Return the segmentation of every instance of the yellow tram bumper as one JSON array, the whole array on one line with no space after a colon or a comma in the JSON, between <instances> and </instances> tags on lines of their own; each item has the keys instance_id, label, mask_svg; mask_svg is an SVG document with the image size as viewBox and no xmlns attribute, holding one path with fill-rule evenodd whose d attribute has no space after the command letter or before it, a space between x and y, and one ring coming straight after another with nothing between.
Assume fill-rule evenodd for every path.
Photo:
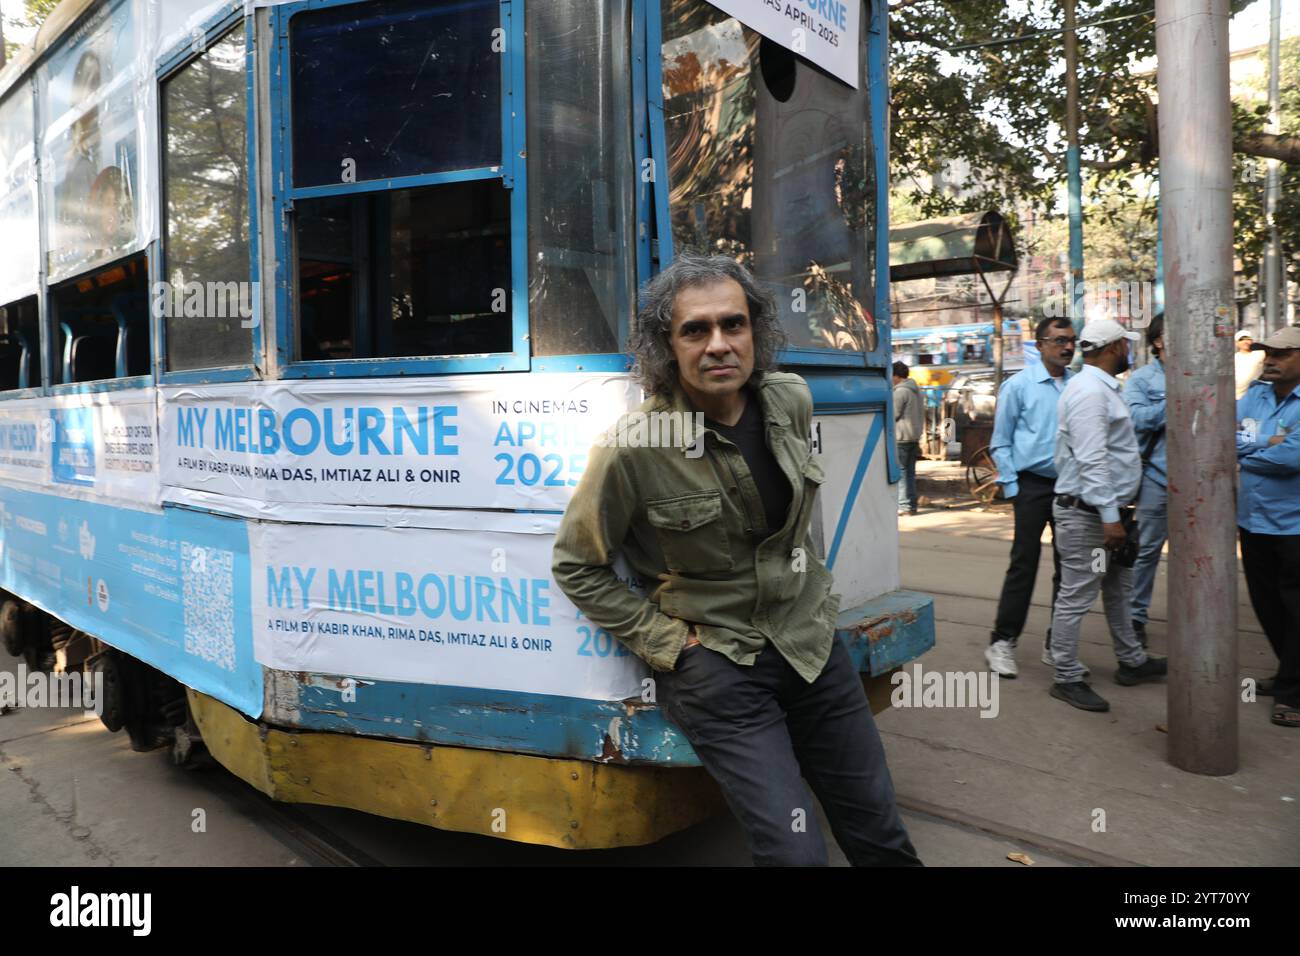
<instances>
[{"instance_id":1,"label":"yellow tram bumper","mask_svg":"<svg viewBox=\"0 0 1300 956\"><path fill-rule=\"evenodd\" d=\"M220 701L189 689L189 703L207 749L216 760L241 779L277 801L342 807L444 829L568 849L595 849L649 844L712 816L726 805L717 787L704 769L617 765L309 731L286 731L253 722Z\"/></svg>"}]
</instances>

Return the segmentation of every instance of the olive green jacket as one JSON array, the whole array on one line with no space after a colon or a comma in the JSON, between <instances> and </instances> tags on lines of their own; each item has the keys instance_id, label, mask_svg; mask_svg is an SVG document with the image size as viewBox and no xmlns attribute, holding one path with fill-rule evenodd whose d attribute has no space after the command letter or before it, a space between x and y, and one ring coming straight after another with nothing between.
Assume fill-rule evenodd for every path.
<instances>
[{"instance_id":1,"label":"olive green jacket","mask_svg":"<svg viewBox=\"0 0 1300 956\"><path fill-rule=\"evenodd\" d=\"M635 447L610 439L635 433L625 414L592 449L587 467L564 516L554 545L552 571L558 586L587 618L613 635L657 671L673 670L693 622L700 643L742 665L751 665L768 640L810 684L820 673L830 653L839 598L831 594L832 576L814 552L809 533L813 502L825 475L810 447L812 397L806 382L795 374L769 372L750 384L749 401L760 400L768 444L794 492L784 528L768 529L758 489L736 444L705 428L703 452L679 447ZM680 385L671 398L651 397L636 412L695 412ZM618 551L649 590L648 599L633 592L611 567Z\"/></svg>"}]
</instances>

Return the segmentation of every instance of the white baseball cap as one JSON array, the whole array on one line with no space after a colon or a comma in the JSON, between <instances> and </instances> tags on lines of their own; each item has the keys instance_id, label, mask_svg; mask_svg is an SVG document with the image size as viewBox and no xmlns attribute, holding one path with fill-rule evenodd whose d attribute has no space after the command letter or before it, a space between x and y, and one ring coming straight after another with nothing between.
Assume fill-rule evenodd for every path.
<instances>
[{"instance_id":1,"label":"white baseball cap","mask_svg":"<svg viewBox=\"0 0 1300 956\"><path fill-rule=\"evenodd\" d=\"M1084 352L1104 347L1122 338L1126 338L1132 341L1139 341L1141 337L1140 333L1128 331L1115 320L1106 318L1089 321L1085 324L1079 336L1079 346Z\"/></svg>"},{"instance_id":2,"label":"white baseball cap","mask_svg":"<svg viewBox=\"0 0 1300 956\"><path fill-rule=\"evenodd\" d=\"M1235 334L1234 339L1235 341L1239 341L1243 339L1254 339L1253 334L1248 330L1243 329Z\"/></svg>"}]
</instances>

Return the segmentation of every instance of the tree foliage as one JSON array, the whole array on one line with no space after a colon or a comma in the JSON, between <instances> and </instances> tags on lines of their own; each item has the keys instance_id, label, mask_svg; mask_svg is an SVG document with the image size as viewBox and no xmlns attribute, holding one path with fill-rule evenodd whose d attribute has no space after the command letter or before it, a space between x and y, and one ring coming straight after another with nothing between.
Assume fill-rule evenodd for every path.
<instances>
[{"instance_id":1,"label":"tree foliage","mask_svg":"<svg viewBox=\"0 0 1300 956\"><path fill-rule=\"evenodd\" d=\"M1066 181L1066 99L1062 0L892 0L890 7L891 71L891 175L898 185L914 184L913 213L926 217L993 207L1011 213L1026 206L1044 215L1055 211L1058 187ZM1144 201L1145 185L1159 172L1154 109L1155 16L1153 0L1077 0L1080 152L1089 191L1088 227L1106 225L1108 246L1120 255L1124 238L1154 233L1155 202ZM1293 78L1300 75L1300 44L1292 41L1283 53L1283 138L1261 136L1268 119L1254 105L1234 105L1234 144L1255 153L1300 148L1300 93ZM1263 246L1262 174L1255 180L1250 171L1264 169L1257 157L1237 154L1237 254L1251 275ZM1300 251L1300 156L1283 167L1283 200L1279 210L1284 249ZM943 172L958 158L973 170L958 191L926 189L930 175ZM1233 15L1251 0L1230 0Z\"/></svg>"}]
</instances>

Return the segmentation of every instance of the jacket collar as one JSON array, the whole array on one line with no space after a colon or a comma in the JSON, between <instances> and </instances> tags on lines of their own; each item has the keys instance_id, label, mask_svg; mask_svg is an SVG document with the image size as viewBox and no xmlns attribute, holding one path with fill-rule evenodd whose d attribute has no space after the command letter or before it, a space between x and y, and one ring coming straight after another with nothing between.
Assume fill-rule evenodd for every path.
<instances>
[{"instance_id":1,"label":"jacket collar","mask_svg":"<svg viewBox=\"0 0 1300 956\"><path fill-rule=\"evenodd\" d=\"M772 390L762 387L761 381L757 381L752 377L743 387L749 391L748 401L758 401L766 424L787 427L791 426L791 421L787 414L778 406ZM665 400L665 404L673 411L685 414L692 414L698 411L693 405L678 380L674 385L673 394ZM690 449L685 447L682 451L684 455Z\"/></svg>"}]
</instances>

